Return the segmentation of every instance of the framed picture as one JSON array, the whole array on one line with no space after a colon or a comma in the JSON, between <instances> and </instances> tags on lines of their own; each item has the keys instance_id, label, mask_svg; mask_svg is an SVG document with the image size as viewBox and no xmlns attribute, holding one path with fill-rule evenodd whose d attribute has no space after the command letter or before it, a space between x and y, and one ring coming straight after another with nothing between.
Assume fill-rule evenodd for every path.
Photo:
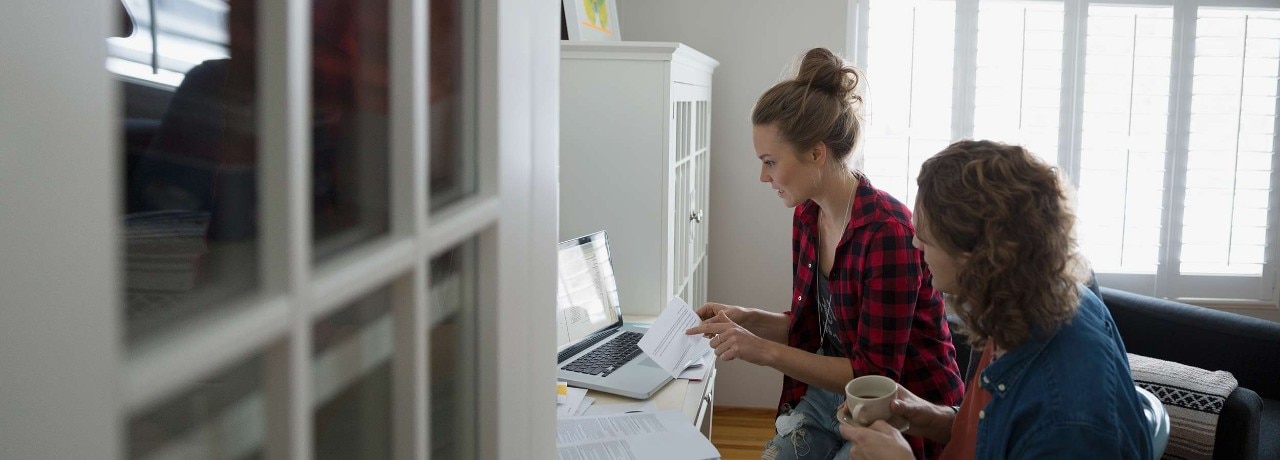
<instances>
[{"instance_id":1,"label":"framed picture","mask_svg":"<svg viewBox=\"0 0 1280 460\"><path fill-rule=\"evenodd\" d=\"M617 13L616 0L562 0L564 19L564 24L567 34L567 39L585 41L620 41L620 27Z\"/></svg>"}]
</instances>

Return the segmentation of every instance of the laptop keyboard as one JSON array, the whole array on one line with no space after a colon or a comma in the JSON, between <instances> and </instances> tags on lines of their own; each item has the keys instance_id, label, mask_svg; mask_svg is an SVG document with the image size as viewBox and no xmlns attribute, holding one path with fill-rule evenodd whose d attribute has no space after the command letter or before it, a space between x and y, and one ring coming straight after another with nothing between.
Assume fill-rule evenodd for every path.
<instances>
[{"instance_id":1,"label":"laptop keyboard","mask_svg":"<svg viewBox=\"0 0 1280 460\"><path fill-rule=\"evenodd\" d=\"M584 374L607 376L642 352L636 344L643 335L636 332L623 332L606 343L587 354L582 356L566 365L563 369Z\"/></svg>"}]
</instances>

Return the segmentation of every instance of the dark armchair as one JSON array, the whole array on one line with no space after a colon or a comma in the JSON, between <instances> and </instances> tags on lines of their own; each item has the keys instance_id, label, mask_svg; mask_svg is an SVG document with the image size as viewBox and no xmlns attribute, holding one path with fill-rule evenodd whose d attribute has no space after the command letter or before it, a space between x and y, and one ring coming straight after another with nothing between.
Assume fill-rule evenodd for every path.
<instances>
[{"instance_id":1,"label":"dark armchair","mask_svg":"<svg viewBox=\"0 0 1280 460\"><path fill-rule=\"evenodd\" d=\"M1280 459L1280 324L1237 314L1102 287L1102 297L1113 317L1130 353L1176 362L1209 370L1223 370L1233 373L1240 386L1229 395L1220 414L1214 447L1215 459Z\"/></svg>"}]
</instances>

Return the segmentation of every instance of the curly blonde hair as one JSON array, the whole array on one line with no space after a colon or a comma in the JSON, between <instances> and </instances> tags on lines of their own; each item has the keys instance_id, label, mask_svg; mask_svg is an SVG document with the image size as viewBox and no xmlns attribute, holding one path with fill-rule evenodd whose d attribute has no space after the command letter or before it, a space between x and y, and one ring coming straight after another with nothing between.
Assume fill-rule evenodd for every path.
<instances>
[{"instance_id":1,"label":"curly blonde hair","mask_svg":"<svg viewBox=\"0 0 1280 460\"><path fill-rule=\"evenodd\" d=\"M951 255L966 254L958 269L949 304L964 321L972 344L981 347L989 339L1002 349L1012 349L1035 337L1046 336L1074 317L1079 298L1074 231L1075 216L1067 186L1057 169L1043 162L1022 147L989 141L964 140L955 142L925 162L918 177L917 218L937 246Z\"/></svg>"}]
</instances>

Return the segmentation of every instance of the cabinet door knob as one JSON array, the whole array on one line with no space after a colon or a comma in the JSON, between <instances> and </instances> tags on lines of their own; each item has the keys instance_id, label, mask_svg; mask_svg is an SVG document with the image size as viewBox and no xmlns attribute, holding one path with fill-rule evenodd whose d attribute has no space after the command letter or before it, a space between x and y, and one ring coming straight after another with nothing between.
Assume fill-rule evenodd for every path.
<instances>
[{"instance_id":1,"label":"cabinet door knob","mask_svg":"<svg viewBox=\"0 0 1280 460\"><path fill-rule=\"evenodd\" d=\"M703 219L703 213L702 209L697 211L691 212L689 217L690 221L697 223L701 223Z\"/></svg>"}]
</instances>

